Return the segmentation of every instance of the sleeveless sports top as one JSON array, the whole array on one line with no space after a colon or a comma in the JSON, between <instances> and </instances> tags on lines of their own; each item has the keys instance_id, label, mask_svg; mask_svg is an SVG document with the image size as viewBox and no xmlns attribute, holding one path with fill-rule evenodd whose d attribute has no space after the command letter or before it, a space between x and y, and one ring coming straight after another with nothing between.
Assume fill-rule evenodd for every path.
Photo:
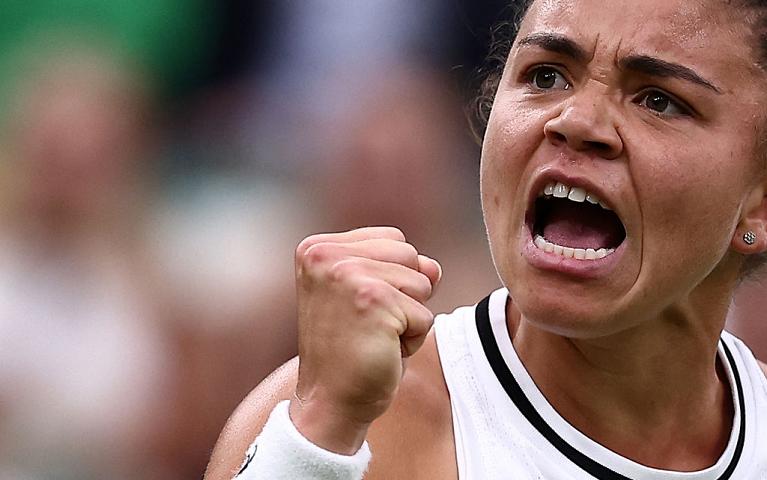
<instances>
[{"instance_id":1,"label":"sleeveless sports top","mask_svg":"<svg viewBox=\"0 0 767 480\"><path fill-rule=\"evenodd\" d=\"M508 333L505 315L508 291L501 288L474 307L463 307L435 319L435 330L438 350L451 400L459 480L494 480L498 479L529 480L627 480L767 480L767 379L749 349L739 340L726 332L722 334L718 350L732 389L735 411L732 433L724 453L715 465L698 472L673 472L646 467L619 455L585 436L556 412L538 389L515 352Z\"/></svg>"}]
</instances>

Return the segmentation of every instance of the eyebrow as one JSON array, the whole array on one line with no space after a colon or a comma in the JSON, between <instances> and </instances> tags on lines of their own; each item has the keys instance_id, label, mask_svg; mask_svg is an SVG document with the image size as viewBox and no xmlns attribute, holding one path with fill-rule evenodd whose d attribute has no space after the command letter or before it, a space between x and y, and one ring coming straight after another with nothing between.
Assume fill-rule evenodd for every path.
<instances>
[{"instance_id":1,"label":"eyebrow","mask_svg":"<svg viewBox=\"0 0 767 480\"><path fill-rule=\"evenodd\" d=\"M632 55L625 58L620 61L620 66L625 69L653 76L664 78L676 78L688 81L705 87L719 94L723 92L709 81L705 79L693 70L682 65L665 61L654 57L643 55Z\"/></svg>"},{"instance_id":2,"label":"eyebrow","mask_svg":"<svg viewBox=\"0 0 767 480\"><path fill-rule=\"evenodd\" d=\"M536 46L552 52L567 56L577 61L583 61L589 58L589 54L573 40L563 35L550 33L534 33L519 41L519 46Z\"/></svg>"},{"instance_id":3,"label":"eyebrow","mask_svg":"<svg viewBox=\"0 0 767 480\"><path fill-rule=\"evenodd\" d=\"M690 68L679 64L670 62L646 55L631 55L621 60L619 64L621 68L651 76L666 78L676 78L697 84L707 88L721 95L721 90ZM559 34L542 32L532 34L519 41L519 46L534 46L569 57L576 61L582 62L588 60L591 56L588 52L569 37Z\"/></svg>"}]
</instances>

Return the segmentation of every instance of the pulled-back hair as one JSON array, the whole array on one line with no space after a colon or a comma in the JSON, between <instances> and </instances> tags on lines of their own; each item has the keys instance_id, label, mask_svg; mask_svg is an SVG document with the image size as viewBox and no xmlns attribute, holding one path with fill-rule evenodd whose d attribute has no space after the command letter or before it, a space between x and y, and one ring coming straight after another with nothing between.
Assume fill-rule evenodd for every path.
<instances>
[{"instance_id":1,"label":"pulled-back hair","mask_svg":"<svg viewBox=\"0 0 767 480\"><path fill-rule=\"evenodd\" d=\"M476 78L479 85L479 93L470 104L467 113L472 133L476 141L481 144L487 125L497 89L510 51L522 21L533 0L514 0L506 8L510 11L505 15L508 20L499 23L492 28L490 50L483 64L476 72Z\"/></svg>"},{"instance_id":2,"label":"pulled-back hair","mask_svg":"<svg viewBox=\"0 0 767 480\"><path fill-rule=\"evenodd\" d=\"M740 3L746 10L751 12L754 16L750 20L752 30L756 38L756 42L755 49L758 63L763 70L767 71L767 0L740 0L734 3Z\"/></svg>"}]
</instances>

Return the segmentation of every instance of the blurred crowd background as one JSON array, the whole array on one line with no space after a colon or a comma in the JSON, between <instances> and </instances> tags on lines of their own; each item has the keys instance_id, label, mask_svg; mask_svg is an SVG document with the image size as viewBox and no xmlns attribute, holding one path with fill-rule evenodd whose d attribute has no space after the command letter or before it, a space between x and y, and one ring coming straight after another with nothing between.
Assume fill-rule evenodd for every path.
<instances>
[{"instance_id":1,"label":"blurred crowd background","mask_svg":"<svg viewBox=\"0 0 767 480\"><path fill-rule=\"evenodd\" d=\"M292 252L300 239L312 233L381 224L399 225L417 248L442 261L446 278L430 306L438 312L477 300L498 284L487 250L478 198L478 149L466 124L465 110L476 90L475 71L487 53L491 26L504 17L504 0L3 0L0 11L0 480L72 479L161 480L200 478L218 433L236 404L269 372L296 353ZM760 316L765 288L757 281L746 284L735 305L733 326L767 359L767 335Z\"/></svg>"}]
</instances>

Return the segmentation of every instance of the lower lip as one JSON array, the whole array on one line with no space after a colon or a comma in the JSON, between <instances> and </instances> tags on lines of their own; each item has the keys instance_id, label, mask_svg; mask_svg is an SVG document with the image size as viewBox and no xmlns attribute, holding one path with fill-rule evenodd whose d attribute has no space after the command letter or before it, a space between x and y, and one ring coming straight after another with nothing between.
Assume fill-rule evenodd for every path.
<instances>
[{"instance_id":1,"label":"lower lip","mask_svg":"<svg viewBox=\"0 0 767 480\"><path fill-rule=\"evenodd\" d=\"M604 277L614 270L625 252L625 241L620 244L613 253L601 259L589 260L580 260L573 258L569 258L553 253L548 253L536 247L529 229L527 229L527 234L523 240L522 254L527 260L530 265L541 270L555 272L582 279L595 279Z\"/></svg>"}]
</instances>

